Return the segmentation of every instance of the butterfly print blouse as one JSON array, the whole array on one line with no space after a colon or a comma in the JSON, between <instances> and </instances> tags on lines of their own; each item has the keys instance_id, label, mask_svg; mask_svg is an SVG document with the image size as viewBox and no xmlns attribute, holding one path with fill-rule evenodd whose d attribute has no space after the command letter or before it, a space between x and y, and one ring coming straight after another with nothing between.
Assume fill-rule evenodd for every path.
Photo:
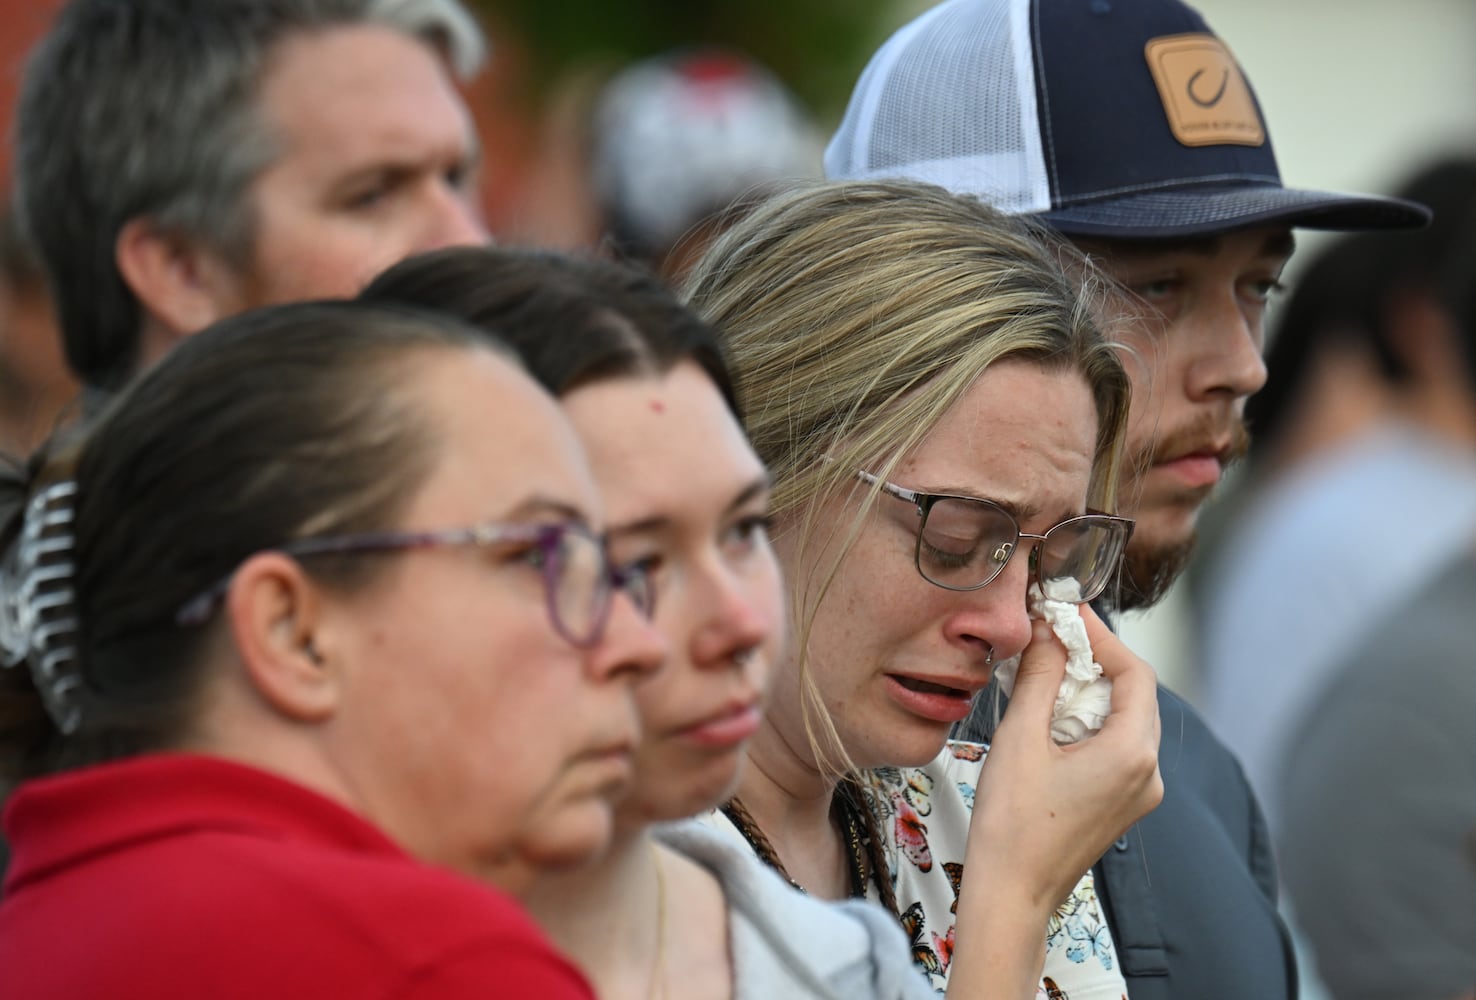
<instances>
[{"instance_id":1,"label":"butterfly print blouse","mask_svg":"<svg viewBox=\"0 0 1476 1000\"><path fill-rule=\"evenodd\" d=\"M921 768L881 768L872 772L868 793L886 843L896 897L905 931L911 939L913 958L940 994L945 990L954 947L954 925L974 795L987 750L982 744L951 741L931 763ZM1037 994L1038 1000L1119 1000L1127 997L1111 934L1096 894L1093 875L1089 870L1043 930L1047 937L1044 977Z\"/></svg>"}]
</instances>

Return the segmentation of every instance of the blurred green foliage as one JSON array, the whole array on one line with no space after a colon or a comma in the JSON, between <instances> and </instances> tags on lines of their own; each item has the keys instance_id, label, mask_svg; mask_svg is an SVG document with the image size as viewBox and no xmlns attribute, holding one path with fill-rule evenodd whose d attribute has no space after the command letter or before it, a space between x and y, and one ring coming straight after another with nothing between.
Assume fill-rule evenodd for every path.
<instances>
[{"instance_id":1,"label":"blurred green foliage","mask_svg":"<svg viewBox=\"0 0 1476 1000\"><path fill-rule=\"evenodd\" d=\"M722 45L740 50L772 69L821 117L837 117L868 57L903 18L896 15L897 0L728 0L719 3L700 0L471 0L491 24L511 30L524 44L536 93L542 93L551 82L570 69L592 64L615 65L686 45Z\"/></svg>"}]
</instances>

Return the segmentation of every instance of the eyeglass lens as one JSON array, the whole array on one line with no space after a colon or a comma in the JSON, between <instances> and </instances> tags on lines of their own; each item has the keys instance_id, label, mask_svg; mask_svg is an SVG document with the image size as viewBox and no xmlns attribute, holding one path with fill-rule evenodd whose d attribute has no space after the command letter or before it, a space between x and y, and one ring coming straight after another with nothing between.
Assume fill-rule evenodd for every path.
<instances>
[{"instance_id":1,"label":"eyeglass lens","mask_svg":"<svg viewBox=\"0 0 1476 1000\"><path fill-rule=\"evenodd\" d=\"M545 583L554 624L563 636L576 645L586 647L596 644L602 636L614 588L621 590L642 614L649 618L653 614L656 596L654 581L644 565L611 567L603 541L575 527L564 526L546 540L543 547Z\"/></svg>"},{"instance_id":2,"label":"eyeglass lens","mask_svg":"<svg viewBox=\"0 0 1476 1000\"><path fill-rule=\"evenodd\" d=\"M1018 525L1007 511L992 504L964 498L936 497L924 512L917 545L917 566L925 579L949 589L975 589L986 585L1002 572L1020 539ZM1110 524L1084 519L1066 521L1050 529L1034 553L1032 562L1046 598L1074 602L1093 599L1105 588L1115 570L1124 535Z\"/></svg>"},{"instance_id":3,"label":"eyeglass lens","mask_svg":"<svg viewBox=\"0 0 1476 1000\"><path fill-rule=\"evenodd\" d=\"M624 594L648 620L654 616L656 601L656 590L655 581L647 565L640 563L634 563L612 569L613 586Z\"/></svg>"},{"instance_id":4,"label":"eyeglass lens","mask_svg":"<svg viewBox=\"0 0 1476 1000\"><path fill-rule=\"evenodd\" d=\"M603 544L595 536L571 526L565 526L550 536L543 547L545 583L551 616L556 627L573 644L584 648L599 642L608 615L612 581Z\"/></svg>"}]
</instances>

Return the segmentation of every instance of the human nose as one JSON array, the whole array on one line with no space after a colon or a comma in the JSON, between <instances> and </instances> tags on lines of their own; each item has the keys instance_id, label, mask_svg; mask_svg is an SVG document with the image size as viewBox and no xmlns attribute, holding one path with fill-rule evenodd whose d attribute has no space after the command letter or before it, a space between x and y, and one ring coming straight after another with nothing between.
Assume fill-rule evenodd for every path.
<instances>
[{"instance_id":1,"label":"human nose","mask_svg":"<svg viewBox=\"0 0 1476 1000\"><path fill-rule=\"evenodd\" d=\"M428 202L425 223L416 251L421 252L453 246L485 244L491 240L475 198L469 190L442 179L436 179L427 196Z\"/></svg>"},{"instance_id":2,"label":"human nose","mask_svg":"<svg viewBox=\"0 0 1476 1000\"><path fill-rule=\"evenodd\" d=\"M998 575L985 586L976 590L954 592L959 605L945 620L945 636L951 644L974 651L987 650L993 663L1022 653L1030 639L1031 629L1027 608L1026 593L1031 577L1032 554L1036 543L1023 536L1010 553Z\"/></svg>"},{"instance_id":3,"label":"human nose","mask_svg":"<svg viewBox=\"0 0 1476 1000\"><path fill-rule=\"evenodd\" d=\"M726 667L743 660L742 654L768 641L779 626L773 611L783 604L777 570L766 572L766 567L739 568L723 565L711 565L690 580L687 606L692 608L699 620L691 634L690 655L698 667Z\"/></svg>"},{"instance_id":4,"label":"human nose","mask_svg":"<svg viewBox=\"0 0 1476 1000\"><path fill-rule=\"evenodd\" d=\"M1267 370L1263 354L1263 316L1260 306L1250 307L1231 289L1205 306L1199 334L1189 338L1194 354L1187 369L1187 391L1192 399L1208 400L1224 396L1238 401L1260 390L1267 380Z\"/></svg>"},{"instance_id":5,"label":"human nose","mask_svg":"<svg viewBox=\"0 0 1476 1000\"><path fill-rule=\"evenodd\" d=\"M587 669L592 680L602 682L618 679L633 680L655 672L669 657L669 644L664 635L637 607L633 600L622 590L616 590L612 596L607 620L600 640L586 652Z\"/></svg>"}]
</instances>

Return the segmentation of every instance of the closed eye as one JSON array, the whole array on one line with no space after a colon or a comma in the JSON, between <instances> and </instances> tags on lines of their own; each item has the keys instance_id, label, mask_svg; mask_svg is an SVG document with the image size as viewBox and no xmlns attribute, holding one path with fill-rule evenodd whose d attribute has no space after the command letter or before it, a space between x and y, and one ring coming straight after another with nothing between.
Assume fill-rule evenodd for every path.
<instances>
[{"instance_id":1,"label":"closed eye","mask_svg":"<svg viewBox=\"0 0 1476 1000\"><path fill-rule=\"evenodd\" d=\"M957 539L957 547L949 544L949 540L935 537L921 541L921 548L925 557L940 567L954 569L962 568L974 561L979 550L976 540ZM938 541L943 543L940 548Z\"/></svg>"},{"instance_id":2,"label":"closed eye","mask_svg":"<svg viewBox=\"0 0 1476 1000\"><path fill-rule=\"evenodd\" d=\"M406 176L402 170L379 170L363 178L360 183L349 189L344 201L345 206L352 211L369 211L378 207L389 198L405 183Z\"/></svg>"}]
</instances>

